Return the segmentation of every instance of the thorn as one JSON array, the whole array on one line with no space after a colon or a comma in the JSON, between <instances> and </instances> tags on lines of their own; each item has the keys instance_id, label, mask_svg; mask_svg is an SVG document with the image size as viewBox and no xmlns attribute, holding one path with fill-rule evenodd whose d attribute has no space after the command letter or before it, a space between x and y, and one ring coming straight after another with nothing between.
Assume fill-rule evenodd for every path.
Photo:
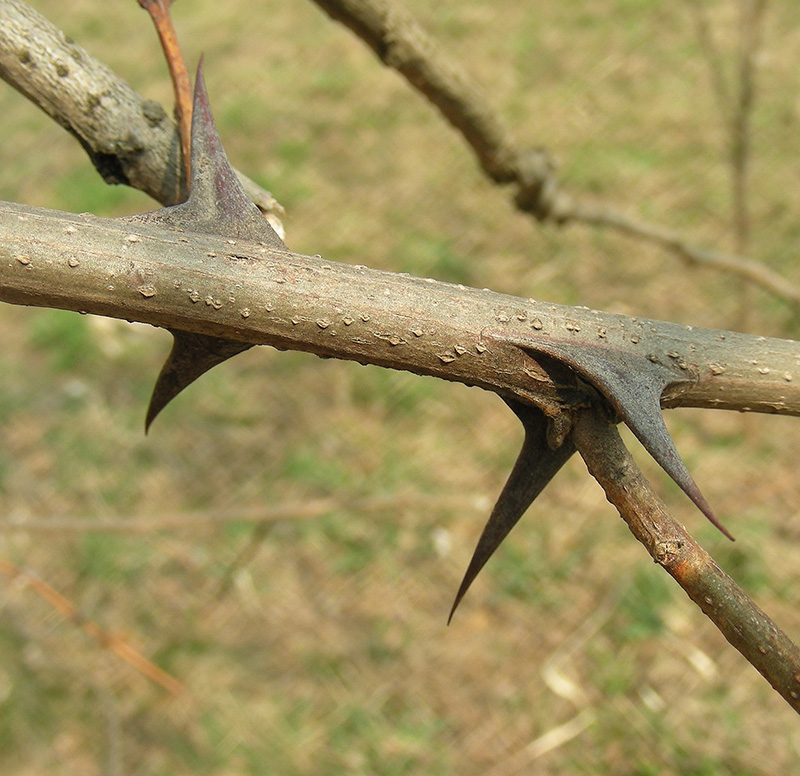
<instances>
[{"instance_id":1,"label":"thorn","mask_svg":"<svg viewBox=\"0 0 800 776\"><path fill-rule=\"evenodd\" d=\"M620 357L608 348L594 350L586 346L574 346L570 350L557 348L549 344L541 348L542 352L565 363L576 371L603 395L653 458L684 492L716 528L732 541L733 537L716 517L682 460L664 422L661 406L661 396L665 388L676 381L673 371L659 363L626 354ZM535 355L537 349L526 347Z\"/></svg>"},{"instance_id":2,"label":"thorn","mask_svg":"<svg viewBox=\"0 0 800 776\"><path fill-rule=\"evenodd\" d=\"M244 191L226 155L213 118L203 75L203 64L201 60L196 73L194 104L192 114L192 140L191 153L192 185L187 201L178 205L129 217L129 222L161 224L190 231L258 241L285 251L286 246L265 219L262 213Z\"/></svg>"},{"instance_id":3,"label":"thorn","mask_svg":"<svg viewBox=\"0 0 800 776\"><path fill-rule=\"evenodd\" d=\"M513 400L505 400L521 421L525 430L523 445L515 464L481 535L473 555L457 593L447 621L449 625L458 606L474 580L492 555L532 503L576 449L568 436L555 451L548 446L547 433L548 421L540 410Z\"/></svg>"},{"instance_id":4,"label":"thorn","mask_svg":"<svg viewBox=\"0 0 800 776\"><path fill-rule=\"evenodd\" d=\"M191 154L192 184L188 200L179 205L133 216L125 220L134 223L159 224L192 232L199 232L257 241L285 251L286 246L264 218L261 212L243 190L225 154L211 111L200 61L197 72L192 120L192 141ZM171 330L174 338L173 348L157 380L146 416L145 427L146 433L158 413L185 388L211 368L250 348L251 344L211 336Z\"/></svg>"},{"instance_id":5,"label":"thorn","mask_svg":"<svg viewBox=\"0 0 800 776\"><path fill-rule=\"evenodd\" d=\"M213 367L251 347L250 343L244 343L211 336L172 330L174 340L172 349L164 365L154 388L146 416L145 431L147 434L153 421L161 411L174 397L195 380Z\"/></svg>"}]
</instances>

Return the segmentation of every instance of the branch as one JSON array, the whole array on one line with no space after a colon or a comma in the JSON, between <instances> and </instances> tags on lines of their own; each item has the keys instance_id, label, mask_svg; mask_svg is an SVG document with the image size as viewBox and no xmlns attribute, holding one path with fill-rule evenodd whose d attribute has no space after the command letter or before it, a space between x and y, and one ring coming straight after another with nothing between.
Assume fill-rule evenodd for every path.
<instances>
[{"instance_id":1,"label":"branch","mask_svg":"<svg viewBox=\"0 0 800 776\"><path fill-rule=\"evenodd\" d=\"M609 501L615 506L637 540L641 542L656 562L664 568L713 622L726 638L767 680L773 687L796 711L800 712L800 650L692 538L683 526L674 520L634 462L618 434L615 426L595 411L581 413L574 429L574 440L590 472L602 486Z\"/></svg>"},{"instance_id":2,"label":"branch","mask_svg":"<svg viewBox=\"0 0 800 776\"><path fill-rule=\"evenodd\" d=\"M632 380L638 365L647 362L665 371L670 383L662 398L663 407L708 407L800 416L800 344L790 341L686 326L558 305L325 260L251 241L189 231L173 231L146 223L67 213L0 202L0 301L81 311L255 344L264 344L415 372L478 386L557 414L570 400L538 362L545 356L573 360L576 353L588 352L625 366Z\"/></svg>"},{"instance_id":3,"label":"branch","mask_svg":"<svg viewBox=\"0 0 800 776\"><path fill-rule=\"evenodd\" d=\"M105 181L114 184L126 184L145 192L163 205L171 205L185 200L187 192L186 181L181 159L180 142L175 124L158 102L146 100L117 75L21 0L3 0L0 4L0 77L34 103L77 139ZM250 197L262 211L278 217L283 211L272 195L237 170L241 183Z\"/></svg>"},{"instance_id":4,"label":"branch","mask_svg":"<svg viewBox=\"0 0 800 776\"><path fill-rule=\"evenodd\" d=\"M173 0L139 0L139 4L150 16L155 26L170 73L173 86L175 113L177 120L186 179L190 181L191 177L190 157L191 153L191 124L192 92L191 81L170 15L169 7Z\"/></svg>"},{"instance_id":5,"label":"branch","mask_svg":"<svg viewBox=\"0 0 800 776\"><path fill-rule=\"evenodd\" d=\"M725 271L737 276L793 304L800 304L800 288L794 287L787 283L786 279L763 264L754 260L732 254L700 248L692 244L678 231L637 219L632 219L618 212L591 205L575 203L574 208L575 218L584 223L602 226L608 226L634 237L645 239L673 252L689 265L708 269Z\"/></svg>"},{"instance_id":6,"label":"branch","mask_svg":"<svg viewBox=\"0 0 800 776\"><path fill-rule=\"evenodd\" d=\"M543 486L577 446L637 534L735 644L792 703L797 650L688 537L659 518L652 501L624 462L621 448L592 446L610 433L587 424L609 404L708 517L715 518L677 455L661 418L660 405L710 407L800 415L800 345L795 342L683 326L556 305L333 262L294 253L260 229L252 230L248 218L264 223L236 186L209 115L199 124L203 177L193 168L196 185L187 204L145 216L114 220L0 203L0 301L73 310L144 322L170 329L177 337L192 334L216 338L215 346L263 344L414 372L481 387L503 396L523 423L527 435L518 462L491 516L457 599ZM536 457L550 460L544 478L529 470ZM635 486L644 510L629 502ZM197 103L207 108L207 98L201 90ZM571 434L569 419L579 418Z\"/></svg>"},{"instance_id":7,"label":"branch","mask_svg":"<svg viewBox=\"0 0 800 776\"><path fill-rule=\"evenodd\" d=\"M651 241L672 252L687 263L734 274L793 304L800 304L800 289L793 288L784 278L750 259L707 250L690 242L673 230L639 221L613 209L601 208L579 202L561 190L556 175L556 164L545 149L527 150L519 148L513 134L465 72L446 57L440 48L407 11L391 0L313 0L333 19L345 25L366 43L386 65L394 69L431 102L471 146L481 167L490 179L499 184L513 183L516 187L515 202L518 208L541 221L551 221L560 225L576 222L617 229L631 236Z\"/></svg>"}]
</instances>

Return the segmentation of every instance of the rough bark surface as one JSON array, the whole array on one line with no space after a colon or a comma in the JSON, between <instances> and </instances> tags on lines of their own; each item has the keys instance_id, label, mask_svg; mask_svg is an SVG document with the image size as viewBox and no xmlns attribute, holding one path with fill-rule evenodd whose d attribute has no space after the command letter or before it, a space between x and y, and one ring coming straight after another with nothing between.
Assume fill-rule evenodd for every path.
<instances>
[{"instance_id":1,"label":"rough bark surface","mask_svg":"<svg viewBox=\"0 0 800 776\"><path fill-rule=\"evenodd\" d=\"M645 546L652 558L668 572L717 627L725 637L767 680L773 687L796 711L800 712L800 649L776 625L716 563L713 559L670 514L634 462L614 426L596 413L583 413L575 426L575 442L591 473L605 490L608 499L618 510L637 540Z\"/></svg>"}]
</instances>

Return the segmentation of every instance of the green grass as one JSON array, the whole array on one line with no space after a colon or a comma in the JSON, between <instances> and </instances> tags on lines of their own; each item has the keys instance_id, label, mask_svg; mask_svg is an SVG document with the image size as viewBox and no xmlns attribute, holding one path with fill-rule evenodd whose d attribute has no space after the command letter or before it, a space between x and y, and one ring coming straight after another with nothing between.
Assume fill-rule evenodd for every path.
<instances>
[{"instance_id":1,"label":"green grass","mask_svg":"<svg viewBox=\"0 0 800 776\"><path fill-rule=\"evenodd\" d=\"M54 372L72 372L89 369L98 353L95 340L90 334L87 321L77 313L59 310L42 310L37 313L37 317L32 326L29 335L31 346L47 354Z\"/></svg>"},{"instance_id":2,"label":"green grass","mask_svg":"<svg viewBox=\"0 0 800 776\"><path fill-rule=\"evenodd\" d=\"M393 261L398 267L398 271L404 271L417 276L432 277L454 283L469 284L473 281L469 263L463 256L458 256L452 246L451 241L445 240L439 236L412 232L403 235L392 256Z\"/></svg>"},{"instance_id":3,"label":"green grass","mask_svg":"<svg viewBox=\"0 0 800 776\"><path fill-rule=\"evenodd\" d=\"M143 193L126 186L106 184L92 166L83 166L57 178L54 182L54 197L52 207L73 212L87 212L102 215L112 215L139 212L156 208L157 204Z\"/></svg>"}]
</instances>

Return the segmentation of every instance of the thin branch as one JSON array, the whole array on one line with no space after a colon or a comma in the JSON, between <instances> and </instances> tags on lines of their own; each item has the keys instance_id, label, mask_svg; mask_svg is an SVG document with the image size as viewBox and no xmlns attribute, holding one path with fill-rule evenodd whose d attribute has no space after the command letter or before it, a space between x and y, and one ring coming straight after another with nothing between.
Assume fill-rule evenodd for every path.
<instances>
[{"instance_id":1,"label":"thin branch","mask_svg":"<svg viewBox=\"0 0 800 776\"><path fill-rule=\"evenodd\" d=\"M370 47L386 65L396 70L432 103L471 146L483 171L498 184L513 183L516 187L515 201L518 207L541 221L551 221L560 225L575 222L618 229L635 237L652 241L676 254L686 262L733 274L793 304L800 304L800 289L794 288L783 278L752 260L741 256L730 256L697 246L674 231L639 221L613 209L596 207L579 202L559 188L554 160L545 149L526 150L519 147L511 131L464 71L447 58L438 45L408 13L392 0L313 0L332 18L348 27Z\"/></svg>"},{"instance_id":2,"label":"thin branch","mask_svg":"<svg viewBox=\"0 0 800 776\"><path fill-rule=\"evenodd\" d=\"M609 501L615 506L637 540L641 542L656 562L664 568L713 622L726 638L767 680L773 687L796 711L800 712L800 650L695 541L682 525L674 520L634 462L613 424L595 410L580 412L574 428L574 440L590 472L602 486Z\"/></svg>"},{"instance_id":3,"label":"thin branch","mask_svg":"<svg viewBox=\"0 0 800 776\"><path fill-rule=\"evenodd\" d=\"M689 0L689 7L694 14L695 28L701 54L706 61L710 73L712 92L716 100L720 113L726 121L730 121L735 110L734 101L726 77L721 54L716 44L706 10L701 0Z\"/></svg>"},{"instance_id":4,"label":"thin branch","mask_svg":"<svg viewBox=\"0 0 800 776\"><path fill-rule=\"evenodd\" d=\"M143 97L106 66L21 0L3 0L0 4L0 77L34 103L76 138L87 153L100 174L109 183L129 185L144 192L163 205L172 205L184 201L188 191L181 161L180 142L176 126L159 103ZM237 170L237 176L250 197L273 223L284 212L273 196Z\"/></svg>"},{"instance_id":5,"label":"thin branch","mask_svg":"<svg viewBox=\"0 0 800 776\"><path fill-rule=\"evenodd\" d=\"M628 217L616 211L585 204L575 204L576 218L584 223L612 227L631 236L646 239L673 252L688 265L714 270L723 270L735 275L794 304L800 304L800 288L794 287L787 283L786 279L762 263L737 255L700 248L688 242L683 234L677 231L655 224Z\"/></svg>"},{"instance_id":6,"label":"thin branch","mask_svg":"<svg viewBox=\"0 0 800 776\"><path fill-rule=\"evenodd\" d=\"M734 248L738 253L748 250L751 228L748 191L751 139L750 131L756 90L755 78L756 62L761 43L762 24L766 5L765 0L742 0L740 15L740 37L738 71L738 89L730 129L730 148L733 200L733 216Z\"/></svg>"},{"instance_id":7,"label":"thin branch","mask_svg":"<svg viewBox=\"0 0 800 776\"><path fill-rule=\"evenodd\" d=\"M190 157L191 153L191 130L192 96L191 81L182 52L180 48L170 14L169 8L174 0L138 0L139 4L150 16L157 31L170 73L174 91L175 109L179 130L186 179L190 181L191 175Z\"/></svg>"},{"instance_id":8,"label":"thin branch","mask_svg":"<svg viewBox=\"0 0 800 776\"><path fill-rule=\"evenodd\" d=\"M614 228L635 237L650 240L675 253L686 262L734 274L793 304L800 303L800 291L775 272L750 259L703 249L672 230L635 219L617 211L578 202L559 188L554 163L545 150L520 151L512 134L473 83L440 52L428 35L407 15L382 0L315 0L324 10L362 37L388 65L396 68L437 107L470 144L487 175L499 183L516 182L518 207L540 219L565 224L571 221ZM0 76L77 137L104 178L110 183L125 183L146 192L165 205L185 200L186 182L180 171L177 131L160 104L143 98L116 75L20 0L8 0L0 4ZM284 210L271 195L237 170L239 180L279 234L284 236L280 218ZM65 74L62 62L71 62Z\"/></svg>"},{"instance_id":9,"label":"thin branch","mask_svg":"<svg viewBox=\"0 0 800 776\"><path fill-rule=\"evenodd\" d=\"M439 110L450 124L459 131L474 151L479 163L488 176L497 183L516 183L530 201L527 208L538 217L560 220L568 214L557 209L552 202L541 202L537 211L536 202L544 199L541 189L552 181L552 171L546 154L529 154L518 149L512 133L461 67L448 59L437 44L405 9L390 0L313 0L332 18L348 27L374 51L383 63L400 73Z\"/></svg>"},{"instance_id":10,"label":"thin branch","mask_svg":"<svg viewBox=\"0 0 800 776\"><path fill-rule=\"evenodd\" d=\"M752 225L750 201L751 133L752 120L756 94L755 74L757 57L761 43L762 23L766 6L765 0L740 0L738 68L738 91L730 126L730 163L731 173L733 245L736 253L744 253L750 249ZM736 327L745 330L749 329L753 311L752 287L745 285L741 290L739 302L739 313Z\"/></svg>"}]
</instances>

